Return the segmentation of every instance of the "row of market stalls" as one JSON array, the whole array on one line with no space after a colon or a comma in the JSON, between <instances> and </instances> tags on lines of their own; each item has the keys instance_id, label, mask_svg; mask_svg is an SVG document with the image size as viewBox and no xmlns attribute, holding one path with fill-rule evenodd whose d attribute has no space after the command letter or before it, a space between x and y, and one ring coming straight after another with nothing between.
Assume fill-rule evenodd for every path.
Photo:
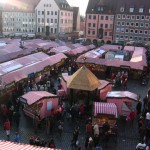
<instances>
[{"instance_id":1,"label":"row of market stalls","mask_svg":"<svg viewBox=\"0 0 150 150\"><path fill-rule=\"evenodd\" d=\"M61 82L60 82L62 86L58 91L58 95L57 96L47 92L43 91L31 91L25 94L20 97L20 101L24 104L24 113L28 116L32 118L36 115L34 114L39 114L42 119L43 119L49 116L58 109L58 101L59 101L58 97L68 96L72 97L70 99L73 103L77 103L85 105L91 104L93 105L92 120L92 124L98 123L99 127L103 127L102 126L107 120L110 125L113 132L114 127L116 127L117 119L118 118L122 116L126 116L134 107L136 102L138 102L138 96L135 94L128 91L112 91L112 84L107 81L103 80L99 80L91 71L84 66L81 67L81 68L76 71L73 75L69 76L67 74L62 76L61 78ZM95 98L93 94L98 94L99 99L98 100L92 99ZM78 94L83 94L82 96ZM72 95L77 95L75 96Z\"/></svg>"},{"instance_id":2,"label":"row of market stalls","mask_svg":"<svg viewBox=\"0 0 150 150\"><path fill-rule=\"evenodd\" d=\"M146 51L146 49L142 47L125 46L123 50L119 50L121 49L116 47L116 50L112 49L113 47L108 45L105 45L103 46L88 52L78 57L76 62L80 68L84 63L91 71L104 73L109 70L108 69L112 71L116 71L122 69L122 70L124 69L128 70L132 77L135 78L139 78L144 70L147 68ZM106 48L104 47L106 46Z\"/></svg>"},{"instance_id":3,"label":"row of market stalls","mask_svg":"<svg viewBox=\"0 0 150 150\"><path fill-rule=\"evenodd\" d=\"M65 59L67 58L63 53L57 54L53 56L49 56L42 52L37 53L33 54L23 57L0 64L0 71L1 79L1 83L5 83L5 86L6 88L14 85L15 83L20 81L24 79L30 78L31 76L35 78L36 82L38 82L43 74L46 72L49 72L54 66L57 67L58 67L64 64Z\"/></svg>"},{"instance_id":4,"label":"row of market stalls","mask_svg":"<svg viewBox=\"0 0 150 150\"><path fill-rule=\"evenodd\" d=\"M96 47L92 44L87 46L84 46L80 44L76 45L78 44L74 45L76 44L72 44L72 46L68 45L56 47L51 49L48 53L52 55L53 54L63 53L67 55L68 56L78 56L86 52L95 48Z\"/></svg>"},{"instance_id":5,"label":"row of market stalls","mask_svg":"<svg viewBox=\"0 0 150 150\"><path fill-rule=\"evenodd\" d=\"M85 46L82 45L78 43L74 44L70 42L63 42L63 45L62 42L47 40L37 39L21 41L20 39L11 39L5 38L7 39L1 39L0 42L0 49L1 47L0 56L0 63L8 61L16 58L25 56L34 53L38 53L36 52L42 51L48 54L55 54L62 53L67 54L73 56L81 54L85 52L94 48L96 47L92 44ZM22 46L22 47L19 46L23 45ZM12 48L13 46L13 50Z\"/></svg>"}]
</instances>

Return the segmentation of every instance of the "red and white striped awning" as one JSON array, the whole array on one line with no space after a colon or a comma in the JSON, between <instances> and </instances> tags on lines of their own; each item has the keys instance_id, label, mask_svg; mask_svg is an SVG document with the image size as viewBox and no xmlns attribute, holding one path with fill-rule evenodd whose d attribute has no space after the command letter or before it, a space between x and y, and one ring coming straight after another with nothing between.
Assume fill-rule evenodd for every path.
<instances>
[{"instance_id":1,"label":"red and white striped awning","mask_svg":"<svg viewBox=\"0 0 150 150\"><path fill-rule=\"evenodd\" d=\"M2 141L0 141L0 150L55 150L51 148L42 147L34 146L27 144L22 144L18 143L20 144L15 144L14 142ZM56 150L61 150L59 149L58 149Z\"/></svg>"},{"instance_id":2,"label":"red and white striped awning","mask_svg":"<svg viewBox=\"0 0 150 150\"><path fill-rule=\"evenodd\" d=\"M116 104L112 103L105 103L99 102L95 102L94 105L94 115L96 116L98 114L107 114L114 115L117 119L118 115L117 108Z\"/></svg>"}]
</instances>

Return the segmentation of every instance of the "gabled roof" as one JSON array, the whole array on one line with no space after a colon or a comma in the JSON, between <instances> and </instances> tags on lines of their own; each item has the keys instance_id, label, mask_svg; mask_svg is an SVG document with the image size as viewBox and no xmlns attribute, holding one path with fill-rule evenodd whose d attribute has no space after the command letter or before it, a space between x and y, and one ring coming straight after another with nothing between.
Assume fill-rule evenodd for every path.
<instances>
[{"instance_id":1,"label":"gabled roof","mask_svg":"<svg viewBox=\"0 0 150 150\"><path fill-rule=\"evenodd\" d=\"M116 9L116 4L117 0L89 0L89 1L86 12L88 14L111 14L115 13ZM103 7L103 11L99 10L100 7Z\"/></svg>"},{"instance_id":2,"label":"gabled roof","mask_svg":"<svg viewBox=\"0 0 150 150\"><path fill-rule=\"evenodd\" d=\"M60 9L61 10L69 10L70 11L71 10L72 12L72 9L69 4L66 0L55 0L56 3Z\"/></svg>"},{"instance_id":3,"label":"gabled roof","mask_svg":"<svg viewBox=\"0 0 150 150\"><path fill-rule=\"evenodd\" d=\"M34 12L35 10L35 8L40 1L41 0L10 0L8 3L2 4L3 11L6 12L4 11L11 12Z\"/></svg>"}]
</instances>

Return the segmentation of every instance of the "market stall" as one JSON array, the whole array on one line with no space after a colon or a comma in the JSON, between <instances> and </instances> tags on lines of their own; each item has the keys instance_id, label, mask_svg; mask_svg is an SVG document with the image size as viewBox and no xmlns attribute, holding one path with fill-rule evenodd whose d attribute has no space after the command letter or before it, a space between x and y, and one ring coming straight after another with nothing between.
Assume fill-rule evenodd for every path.
<instances>
[{"instance_id":1,"label":"market stall","mask_svg":"<svg viewBox=\"0 0 150 150\"><path fill-rule=\"evenodd\" d=\"M100 128L101 127L102 127L105 122L109 122L108 123L110 126L110 128L113 128L116 124L118 116L117 106L113 103L106 103L98 102L94 102L94 115L92 121L93 126L94 124L98 124Z\"/></svg>"},{"instance_id":2,"label":"market stall","mask_svg":"<svg viewBox=\"0 0 150 150\"><path fill-rule=\"evenodd\" d=\"M98 87L97 96L98 94L98 96L101 101L105 101L106 100L106 96L108 92L112 91L112 88L113 84L105 80L100 80L101 85Z\"/></svg>"},{"instance_id":3,"label":"market stall","mask_svg":"<svg viewBox=\"0 0 150 150\"><path fill-rule=\"evenodd\" d=\"M46 117L51 115L52 111L52 110L56 110L58 106L58 96L55 95L45 91L31 91L25 94L20 97L20 101L24 104L24 108L23 110L26 115L32 118L36 117L35 116L35 114L39 114L41 118L41 119L46 118Z\"/></svg>"},{"instance_id":4,"label":"market stall","mask_svg":"<svg viewBox=\"0 0 150 150\"><path fill-rule=\"evenodd\" d=\"M136 109L133 107L135 107L135 103L138 102L138 95L128 91L111 91L113 92L108 92L106 96L106 100L108 103L112 103L116 104L118 110L118 114L121 116L126 116L126 114L130 112L132 109Z\"/></svg>"},{"instance_id":5,"label":"market stall","mask_svg":"<svg viewBox=\"0 0 150 150\"><path fill-rule=\"evenodd\" d=\"M107 99L106 98L107 93L111 91L112 89L112 83L109 82L105 80L99 80L100 84L100 85L97 90L97 95L99 99L103 101ZM62 88L58 90L58 95L60 96L64 96L68 95L70 91L67 87L67 81L68 81L70 76L66 75L62 75L60 83Z\"/></svg>"}]
</instances>

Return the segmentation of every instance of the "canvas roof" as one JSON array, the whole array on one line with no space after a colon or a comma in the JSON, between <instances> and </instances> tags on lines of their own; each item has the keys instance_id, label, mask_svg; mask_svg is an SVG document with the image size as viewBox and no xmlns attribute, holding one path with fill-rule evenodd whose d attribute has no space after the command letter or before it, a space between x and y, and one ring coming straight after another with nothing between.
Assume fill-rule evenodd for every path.
<instances>
[{"instance_id":1,"label":"canvas roof","mask_svg":"<svg viewBox=\"0 0 150 150\"><path fill-rule=\"evenodd\" d=\"M100 86L100 82L94 74L88 69L84 66L83 66L75 72L72 76L70 76L69 80L67 82L67 86L68 88L77 89L83 90L92 91L99 87Z\"/></svg>"}]
</instances>

